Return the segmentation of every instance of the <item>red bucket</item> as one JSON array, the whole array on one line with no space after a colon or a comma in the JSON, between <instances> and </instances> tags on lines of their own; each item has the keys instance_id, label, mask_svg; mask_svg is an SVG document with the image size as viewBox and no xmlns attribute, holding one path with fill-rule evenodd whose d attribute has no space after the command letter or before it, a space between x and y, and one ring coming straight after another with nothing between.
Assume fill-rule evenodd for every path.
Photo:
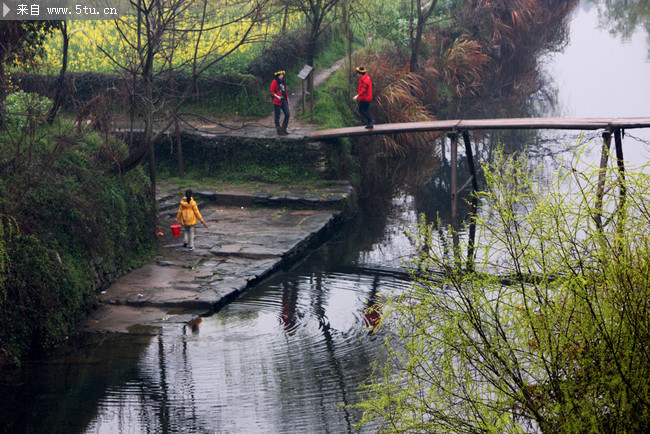
<instances>
[{"instance_id":1,"label":"red bucket","mask_svg":"<svg viewBox=\"0 0 650 434\"><path fill-rule=\"evenodd\" d=\"M179 237L181 232L181 226L176 224L177 225L171 225L171 226L173 237Z\"/></svg>"}]
</instances>

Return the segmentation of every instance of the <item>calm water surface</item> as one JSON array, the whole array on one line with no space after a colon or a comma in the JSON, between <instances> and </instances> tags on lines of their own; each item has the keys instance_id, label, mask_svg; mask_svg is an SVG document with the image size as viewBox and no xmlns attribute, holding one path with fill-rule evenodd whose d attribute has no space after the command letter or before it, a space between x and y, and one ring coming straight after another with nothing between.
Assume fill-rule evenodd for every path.
<instances>
[{"instance_id":1,"label":"calm water surface","mask_svg":"<svg viewBox=\"0 0 650 434\"><path fill-rule=\"evenodd\" d=\"M365 204L364 214L346 225L340 234L292 269L261 284L218 313L203 320L197 333L180 326L167 326L157 335L91 337L86 345L46 362L30 365L7 384L0 385L3 401L0 407L0 430L7 432L138 432L352 432L376 430L377 426L355 427L362 414L346 405L358 402L359 385L371 374L371 362L379 356L384 335L371 333L365 328L377 319L363 311L374 303L379 292L408 288L401 261L414 253L403 230L411 230L420 213L447 215L448 191L443 172L423 190L400 184L387 196ZM575 117L650 117L650 86L649 37L642 24L633 29L612 31L612 13L605 10L602 2L583 1L573 14L569 44L562 53L546 56L543 65L556 91L553 105L540 115ZM542 133L529 146L532 156L547 165L549 173L561 164L559 158L570 159L576 134ZM647 161L650 154L650 130L630 130L624 141L626 157L632 165ZM596 145L588 154L593 162L599 158Z\"/></svg>"}]
</instances>

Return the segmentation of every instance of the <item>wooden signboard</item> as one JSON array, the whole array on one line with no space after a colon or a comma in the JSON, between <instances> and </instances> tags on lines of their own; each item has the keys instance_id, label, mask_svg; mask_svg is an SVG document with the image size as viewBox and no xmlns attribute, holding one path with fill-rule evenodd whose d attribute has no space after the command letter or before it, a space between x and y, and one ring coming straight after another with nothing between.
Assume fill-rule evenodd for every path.
<instances>
[{"instance_id":1,"label":"wooden signboard","mask_svg":"<svg viewBox=\"0 0 650 434\"><path fill-rule=\"evenodd\" d=\"M309 65L305 65L298 75L299 78L303 80L305 80L313 69L313 67Z\"/></svg>"},{"instance_id":2,"label":"wooden signboard","mask_svg":"<svg viewBox=\"0 0 650 434\"><path fill-rule=\"evenodd\" d=\"M309 65L304 65L303 69L299 72L298 76L302 81L302 107L303 113L305 110L305 99L307 93L305 87L305 81L310 75L313 69L313 67ZM313 122L313 98L310 97L310 104L311 118ZM310 92L313 90L310 85Z\"/></svg>"}]
</instances>

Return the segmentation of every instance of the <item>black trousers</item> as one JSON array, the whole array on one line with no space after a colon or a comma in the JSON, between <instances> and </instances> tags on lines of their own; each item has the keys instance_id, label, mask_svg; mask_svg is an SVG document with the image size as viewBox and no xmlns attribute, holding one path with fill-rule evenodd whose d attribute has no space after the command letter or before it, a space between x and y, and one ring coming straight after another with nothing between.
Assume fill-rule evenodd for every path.
<instances>
[{"instance_id":1,"label":"black trousers","mask_svg":"<svg viewBox=\"0 0 650 434\"><path fill-rule=\"evenodd\" d=\"M359 101L359 113L365 118L367 126L368 125L373 125L374 122L369 112L369 106L370 102L368 101Z\"/></svg>"},{"instance_id":2,"label":"black trousers","mask_svg":"<svg viewBox=\"0 0 650 434\"><path fill-rule=\"evenodd\" d=\"M290 116L290 111L288 103L286 100L282 100L282 106L274 104L275 122L276 127L280 127L280 112L282 111L284 114L284 118L282 124L282 128L286 129L287 128Z\"/></svg>"}]
</instances>

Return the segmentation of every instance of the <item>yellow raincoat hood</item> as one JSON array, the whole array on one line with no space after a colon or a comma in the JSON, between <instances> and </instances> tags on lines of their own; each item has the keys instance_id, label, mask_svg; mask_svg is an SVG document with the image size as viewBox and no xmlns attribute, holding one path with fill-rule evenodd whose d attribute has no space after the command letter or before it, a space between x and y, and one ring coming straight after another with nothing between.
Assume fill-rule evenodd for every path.
<instances>
[{"instance_id":1,"label":"yellow raincoat hood","mask_svg":"<svg viewBox=\"0 0 650 434\"><path fill-rule=\"evenodd\" d=\"M198 207L193 197L188 204L187 200L184 196L180 204L178 213L176 219L180 221L182 225L189 226L193 226L197 224L199 220L202 220L202 217L198 209Z\"/></svg>"}]
</instances>

